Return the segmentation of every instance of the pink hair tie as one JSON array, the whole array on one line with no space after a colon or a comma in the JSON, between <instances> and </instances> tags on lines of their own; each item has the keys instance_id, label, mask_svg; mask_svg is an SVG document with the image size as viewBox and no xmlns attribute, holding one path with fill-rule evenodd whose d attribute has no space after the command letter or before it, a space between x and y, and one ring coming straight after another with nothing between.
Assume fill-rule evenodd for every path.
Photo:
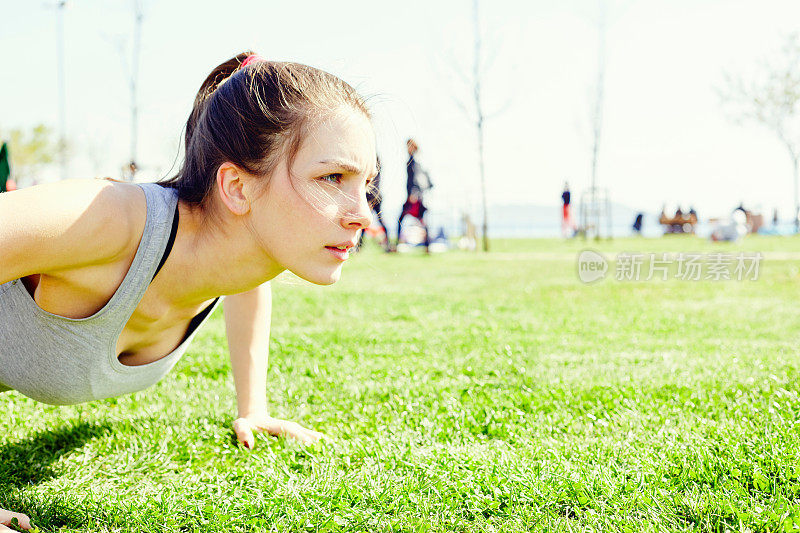
<instances>
[{"instance_id":1,"label":"pink hair tie","mask_svg":"<svg viewBox=\"0 0 800 533\"><path fill-rule=\"evenodd\" d=\"M243 62L241 63L240 68L243 68L247 66L252 63L259 61L265 61L264 58L257 54L252 54L248 56L247 56Z\"/></svg>"}]
</instances>

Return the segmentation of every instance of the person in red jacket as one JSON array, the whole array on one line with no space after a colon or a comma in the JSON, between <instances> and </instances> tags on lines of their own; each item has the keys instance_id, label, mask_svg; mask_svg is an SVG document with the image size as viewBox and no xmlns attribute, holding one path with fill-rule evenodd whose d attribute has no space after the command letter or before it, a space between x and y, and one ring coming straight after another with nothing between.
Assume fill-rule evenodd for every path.
<instances>
[{"instance_id":1,"label":"person in red jacket","mask_svg":"<svg viewBox=\"0 0 800 533\"><path fill-rule=\"evenodd\" d=\"M427 208L423 202L423 192L432 188L432 184L428 172L416 161L415 156L418 150L418 146L414 139L407 139L407 148L409 156L407 163L407 199L404 204L398 222L397 242L399 245L402 226L402 222L405 216L409 215L417 219L422 227L425 235L424 240L426 252L428 252L430 243L429 232L424 217Z\"/></svg>"},{"instance_id":2,"label":"person in red jacket","mask_svg":"<svg viewBox=\"0 0 800 533\"><path fill-rule=\"evenodd\" d=\"M564 185L564 190L561 197L562 199L562 235L566 237L570 236L570 231L574 231L575 227L571 217L570 202L571 204L571 195L568 184L566 181Z\"/></svg>"}]
</instances>

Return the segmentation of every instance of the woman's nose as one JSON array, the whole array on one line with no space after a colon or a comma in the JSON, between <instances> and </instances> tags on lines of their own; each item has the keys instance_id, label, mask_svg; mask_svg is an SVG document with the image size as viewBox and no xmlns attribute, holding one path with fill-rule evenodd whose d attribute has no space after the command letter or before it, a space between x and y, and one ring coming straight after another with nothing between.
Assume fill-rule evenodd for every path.
<instances>
[{"instance_id":1,"label":"woman's nose","mask_svg":"<svg viewBox=\"0 0 800 533\"><path fill-rule=\"evenodd\" d=\"M352 207L351 211L347 212L343 218L342 225L348 229L365 229L369 227L372 221L371 214L371 210L367 201L366 195L362 193L356 202Z\"/></svg>"}]
</instances>

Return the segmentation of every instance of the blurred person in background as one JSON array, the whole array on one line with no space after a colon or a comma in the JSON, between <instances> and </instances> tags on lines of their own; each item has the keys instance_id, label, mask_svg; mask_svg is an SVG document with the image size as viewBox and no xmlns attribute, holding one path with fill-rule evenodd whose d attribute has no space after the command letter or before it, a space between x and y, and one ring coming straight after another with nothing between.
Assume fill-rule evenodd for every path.
<instances>
[{"instance_id":1,"label":"blurred person in background","mask_svg":"<svg viewBox=\"0 0 800 533\"><path fill-rule=\"evenodd\" d=\"M566 238L571 236L574 233L575 227L571 217L571 195L568 182L564 182L564 189L561 196L562 202L562 236Z\"/></svg>"},{"instance_id":2,"label":"blurred person in background","mask_svg":"<svg viewBox=\"0 0 800 533\"><path fill-rule=\"evenodd\" d=\"M423 193L433 187L430 177L427 171L416 161L415 156L419 149L415 140L410 137L407 141L407 149L409 156L407 163L407 197L398 220L397 243L400 243L403 220L407 214L417 219L424 232L424 245L427 253L429 252L430 242L430 238L428 228L424 218L427 208L424 204L423 197Z\"/></svg>"}]
</instances>

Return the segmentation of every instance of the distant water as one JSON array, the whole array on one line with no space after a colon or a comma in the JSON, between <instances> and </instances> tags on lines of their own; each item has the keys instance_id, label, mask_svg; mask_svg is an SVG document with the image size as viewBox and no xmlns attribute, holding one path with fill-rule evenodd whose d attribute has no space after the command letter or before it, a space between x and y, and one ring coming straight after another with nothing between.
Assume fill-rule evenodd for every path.
<instances>
[{"instance_id":1,"label":"distant water","mask_svg":"<svg viewBox=\"0 0 800 533\"><path fill-rule=\"evenodd\" d=\"M493 225L490 220L489 233L490 238L558 238L562 237L560 224L505 224L497 223ZM762 229L762 234L789 235L794 234L794 224L787 222L774 226L770 225ZM645 223L642 230L642 236L653 238L664 236L663 226L657 223ZM631 224L616 223L611 226L612 237L628 237L634 235ZM460 235L462 229L454 224L438 224L433 219L431 225L434 232L438 233L440 227L444 227L446 233L450 236ZM710 236L713 225L704 221L700 221L695 229L698 237L706 238Z\"/></svg>"},{"instance_id":2,"label":"distant water","mask_svg":"<svg viewBox=\"0 0 800 533\"><path fill-rule=\"evenodd\" d=\"M556 238L562 236L560 225L544 225L533 227L489 227L489 237L498 238ZM762 229L759 233L774 235L791 235L795 233L794 224L790 223L781 223L777 226L770 225ZM651 224L643 226L642 236L653 238L663 236L664 232L662 225ZM612 237L626 237L634 235L631 225L612 225ZM696 228L696 236L708 239L711 233L713 225L707 222L699 222Z\"/></svg>"},{"instance_id":3,"label":"distant water","mask_svg":"<svg viewBox=\"0 0 800 533\"><path fill-rule=\"evenodd\" d=\"M561 206L523 205L490 205L488 214L489 224L489 236L493 238L562 238L561 225ZM664 227L658 223L659 215L638 210L625 205L612 203L611 232L612 237L627 237L633 235L632 224L638 212L643 214L642 236L653 238L663 236ZM444 229L446 235L451 237L461 235L463 231L460 212L452 208L448 210L442 209L430 209L426 215L427 222L434 236ZM765 233L787 235L795 233L792 222L782 222L777 227L770 225L763 229ZM702 219L696 227L696 233L699 237L708 238L714 225ZM470 217L479 232L483 213L478 211L470 212ZM396 235L396 226L392 223L391 218L386 216L391 234ZM577 221L579 210L572 211ZM412 220L407 217L406 223L413 224ZM605 235L606 226L602 228Z\"/></svg>"}]
</instances>

